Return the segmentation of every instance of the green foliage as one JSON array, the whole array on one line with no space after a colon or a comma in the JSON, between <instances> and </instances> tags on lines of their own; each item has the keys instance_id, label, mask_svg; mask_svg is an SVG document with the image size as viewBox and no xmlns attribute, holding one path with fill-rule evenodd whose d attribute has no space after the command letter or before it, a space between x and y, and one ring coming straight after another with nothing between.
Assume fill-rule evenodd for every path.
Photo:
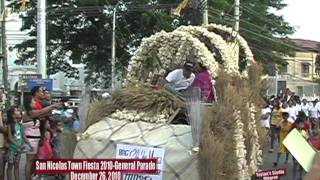
<instances>
[{"instance_id":1,"label":"green foliage","mask_svg":"<svg viewBox=\"0 0 320 180\"><path fill-rule=\"evenodd\" d=\"M162 30L170 31L182 24L200 24L202 19L201 14L201 1L194 0L190 0L189 8L184 9L180 18L170 16L170 9L160 9L140 8L148 4L176 4L181 2L181 0L125 0L121 1L115 0L81 0L77 1L71 0L47 0L47 44L48 74L54 74L60 71L64 72L67 77L78 78L78 70L72 67L69 63L82 63L86 65L86 81L88 84L106 87L110 87L111 61L112 23L112 14L114 5L118 4L116 22L117 26L116 31L116 47L117 67L119 72L124 73L133 52L139 45L143 37L147 37ZM282 38L293 33L294 29L285 21L282 16L277 16L269 10L272 8L278 10L286 6L280 0L241 0L241 20L240 24L241 28L240 34L244 36L248 41L253 50L256 59L264 64L284 62L280 56L292 53L292 47L278 42L279 37ZM30 30L29 34L30 38L12 48L17 48L20 53L20 55L16 61L17 65L36 61L36 1L30 1L28 11L22 14L23 22L22 30ZM233 6L234 0L209 0L209 4L210 22L225 24L231 26L234 24L234 19L228 15L233 15ZM11 0L10 6L18 6L19 0ZM221 12L225 13L224 17L219 16ZM98 9L92 9L92 7L98 7Z\"/></svg>"},{"instance_id":2,"label":"green foliage","mask_svg":"<svg viewBox=\"0 0 320 180\"><path fill-rule=\"evenodd\" d=\"M67 77L78 78L78 70L72 67L69 63L71 62L75 64L82 63L86 65L86 81L89 85L106 87L110 86L111 80L111 53L112 31L112 17L113 7L119 2L115 0L97 0L93 1L83 0L79 1L65 0L47 0L47 44L48 74L54 74L60 71L64 72ZM120 2L117 9L116 24L116 45L117 71L124 73L134 49L139 45L142 38L153 34L161 30L170 31L174 29L173 19L170 15L170 9L151 9L135 8L131 11L128 7L133 7L136 5L145 5L149 0L125 0ZM21 30L30 30L29 35L31 38L13 47L18 49L20 53L19 57L16 61L17 64L23 64L27 62L36 62L36 5L35 1L31 1L27 12L22 16L23 20L23 25ZM179 0L164 0L160 3L177 3ZM17 0L12 0L11 6L18 6ZM99 8L91 10L93 6Z\"/></svg>"},{"instance_id":3,"label":"green foliage","mask_svg":"<svg viewBox=\"0 0 320 180\"><path fill-rule=\"evenodd\" d=\"M295 30L285 21L283 17L273 13L286 7L282 0L265 0L261 1L257 0L241 0L240 15L240 34L245 37L254 54L256 60L261 62L267 67L270 63L283 64L284 62L283 55L293 55L295 47L290 41L283 42L282 39L286 39L289 35L293 34ZM233 13L234 11L234 0L209 0L209 12L210 22L219 23L233 27L235 21Z\"/></svg>"}]
</instances>

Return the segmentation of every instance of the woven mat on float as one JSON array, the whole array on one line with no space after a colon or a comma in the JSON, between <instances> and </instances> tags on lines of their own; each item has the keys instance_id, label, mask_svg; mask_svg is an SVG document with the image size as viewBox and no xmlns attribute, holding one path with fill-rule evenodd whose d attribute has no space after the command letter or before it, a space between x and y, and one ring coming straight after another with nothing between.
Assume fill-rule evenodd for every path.
<instances>
[{"instance_id":1,"label":"woven mat on float","mask_svg":"<svg viewBox=\"0 0 320 180\"><path fill-rule=\"evenodd\" d=\"M92 158L97 159L115 158L117 144L128 144L161 148L165 149L164 165L162 173L163 180L199 180L198 165L198 153L192 153L192 140L191 127L186 125L179 125L157 124L142 122L141 121L135 122L121 121L109 118L106 118L89 127L77 144L74 154L74 158L88 159Z\"/></svg>"}]
</instances>

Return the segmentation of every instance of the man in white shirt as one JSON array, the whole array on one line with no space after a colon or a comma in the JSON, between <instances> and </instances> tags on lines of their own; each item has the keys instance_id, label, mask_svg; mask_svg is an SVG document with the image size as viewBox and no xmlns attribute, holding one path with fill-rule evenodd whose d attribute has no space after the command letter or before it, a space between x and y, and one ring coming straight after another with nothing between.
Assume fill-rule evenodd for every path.
<instances>
[{"instance_id":1,"label":"man in white shirt","mask_svg":"<svg viewBox=\"0 0 320 180\"><path fill-rule=\"evenodd\" d=\"M185 91L186 90L190 87L192 83L195 78L195 74L192 72L194 68L194 67L193 63L189 62L186 62L183 67L182 69L177 69L170 72L165 79L164 85L165 83L165 88L172 90L172 89L177 92Z\"/></svg>"}]
</instances>

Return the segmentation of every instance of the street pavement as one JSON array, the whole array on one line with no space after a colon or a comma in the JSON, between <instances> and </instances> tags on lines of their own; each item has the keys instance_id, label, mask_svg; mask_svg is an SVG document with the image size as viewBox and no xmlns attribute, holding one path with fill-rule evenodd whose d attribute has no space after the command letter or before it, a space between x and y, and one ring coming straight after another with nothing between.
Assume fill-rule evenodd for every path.
<instances>
[{"instance_id":1,"label":"street pavement","mask_svg":"<svg viewBox=\"0 0 320 180\"><path fill-rule=\"evenodd\" d=\"M266 170L281 169L285 169L286 171L286 175L280 177L280 180L298 180L299 178L298 179L299 174L297 170L296 171L296 178L293 178L293 160L291 155L289 156L289 160L287 164L285 164L285 154L282 154L277 167L274 167L273 164L276 160L277 148L274 149L276 150L272 153L269 153L268 150L270 149L266 149L264 153L264 162L262 167L261 168L262 171ZM267 147L266 145L266 148L269 148L269 143Z\"/></svg>"},{"instance_id":2,"label":"street pavement","mask_svg":"<svg viewBox=\"0 0 320 180\"><path fill-rule=\"evenodd\" d=\"M19 171L20 169L20 176L19 178L20 180L24 180L25 178L25 172L26 158L26 154L22 154L24 155L21 155L20 166ZM56 180L56 178L51 176L52 177L47 177L43 179L47 180ZM40 179L39 177L38 179L36 178L33 179L36 180Z\"/></svg>"}]
</instances>

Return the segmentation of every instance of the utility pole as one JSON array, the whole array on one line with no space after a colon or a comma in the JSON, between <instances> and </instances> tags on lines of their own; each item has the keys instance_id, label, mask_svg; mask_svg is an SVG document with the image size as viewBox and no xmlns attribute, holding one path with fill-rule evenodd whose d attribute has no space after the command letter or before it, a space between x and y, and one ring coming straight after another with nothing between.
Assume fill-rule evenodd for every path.
<instances>
[{"instance_id":1,"label":"utility pole","mask_svg":"<svg viewBox=\"0 0 320 180\"><path fill-rule=\"evenodd\" d=\"M46 78L47 77L47 73L46 54L46 0L38 0L37 3L37 69L38 73L42 75L42 78Z\"/></svg>"},{"instance_id":2,"label":"utility pole","mask_svg":"<svg viewBox=\"0 0 320 180\"><path fill-rule=\"evenodd\" d=\"M5 0L1 0L1 12L3 16L2 18L1 25L2 46L2 55L3 81L4 87L5 101L6 109L10 104L10 100L9 96L10 88L8 78L8 68L7 49L7 45L6 40L7 42L6 29L6 14L7 16L5 9Z\"/></svg>"},{"instance_id":3,"label":"utility pole","mask_svg":"<svg viewBox=\"0 0 320 180\"><path fill-rule=\"evenodd\" d=\"M115 38L116 22L116 11L118 3L113 9L113 20L112 37L112 56L111 63L112 67L111 71L112 71L111 73L112 77L111 75L112 81L112 85L111 87L113 92L115 89L115 84L116 80L115 69L116 51L116 45Z\"/></svg>"},{"instance_id":4,"label":"utility pole","mask_svg":"<svg viewBox=\"0 0 320 180\"><path fill-rule=\"evenodd\" d=\"M203 1L204 6L203 17L203 25L208 25L208 4L207 0L203 0L204 2Z\"/></svg>"},{"instance_id":5,"label":"utility pole","mask_svg":"<svg viewBox=\"0 0 320 180\"><path fill-rule=\"evenodd\" d=\"M239 32L239 28L240 14L240 0L235 0L235 9L234 13L235 19L235 24L234 29L238 34Z\"/></svg>"}]
</instances>

